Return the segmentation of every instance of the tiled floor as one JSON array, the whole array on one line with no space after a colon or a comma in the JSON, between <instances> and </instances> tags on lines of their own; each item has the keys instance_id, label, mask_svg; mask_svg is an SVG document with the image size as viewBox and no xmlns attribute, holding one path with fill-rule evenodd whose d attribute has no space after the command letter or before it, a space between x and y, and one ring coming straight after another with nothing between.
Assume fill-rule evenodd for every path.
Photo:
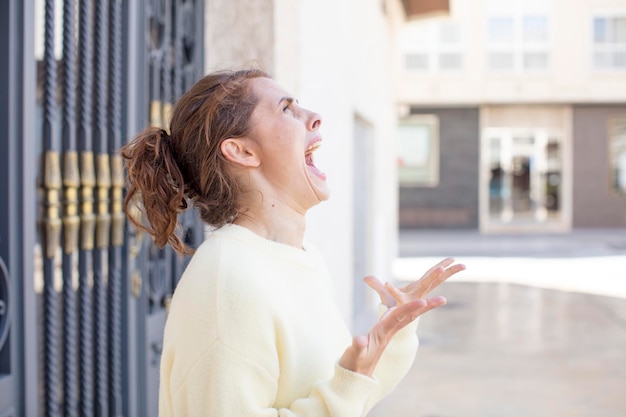
<instances>
[{"instance_id":1,"label":"tiled floor","mask_svg":"<svg viewBox=\"0 0 626 417\"><path fill-rule=\"evenodd\" d=\"M449 304L421 318L419 331L421 344L414 367L395 390L372 410L370 417L626 417L626 231L598 230L548 236L485 236L470 231L401 233L400 252L404 257L395 269L399 279L417 279L412 274L444 256L452 255L469 267L453 281L445 284L437 291L448 298Z\"/></svg>"}]
</instances>

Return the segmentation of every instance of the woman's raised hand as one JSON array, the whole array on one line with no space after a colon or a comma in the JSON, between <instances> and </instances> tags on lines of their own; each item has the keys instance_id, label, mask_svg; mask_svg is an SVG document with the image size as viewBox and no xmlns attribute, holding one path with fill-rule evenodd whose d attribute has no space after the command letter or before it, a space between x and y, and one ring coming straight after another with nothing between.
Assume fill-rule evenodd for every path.
<instances>
[{"instance_id":1,"label":"woman's raised hand","mask_svg":"<svg viewBox=\"0 0 626 417\"><path fill-rule=\"evenodd\" d=\"M420 299L407 302L397 307L392 307L386 312L381 317L378 321L370 330L366 336L357 336L353 338L352 345L348 347L339 361L339 365L346 369L368 376L372 376L378 362L387 345L398 331L413 321L419 316L434 308L443 305L446 301L444 297L433 297L427 300Z\"/></svg>"},{"instance_id":2,"label":"woman's raised hand","mask_svg":"<svg viewBox=\"0 0 626 417\"><path fill-rule=\"evenodd\" d=\"M378 293L382 304L388 307L396 306L400 306L408 302L425 298L428 293L455 274L465 269L465 265L461 264L454 264L454 258L446 258L428 270L420 279L409 284L401 288L397 288L390 283L383 283L373 276L369 276L364 279L367 284Z\"/></svg>"},{"instance_id":3,"label":"woman's raised hand","mask_svg":"<svg viewBox=\"0 0 626 417\"><path fill-rule=\"evenodd\" d=\"M465 264L454 264L454 259L446 258L428 270L420 279L401 288L397 288L389 283L383 283L373 276L365 277L365 282L379 294L381 301L388 309L371 329L366 336L357 336L353 338L352 345L348 347L339 361L339 365L349 370L369 376L372 376L377 363L388 344L397 332L423 314L446 303L446 299L441 296L426 298L427 294L453 275L465 269Z\"/></svg>"}]
</instances>

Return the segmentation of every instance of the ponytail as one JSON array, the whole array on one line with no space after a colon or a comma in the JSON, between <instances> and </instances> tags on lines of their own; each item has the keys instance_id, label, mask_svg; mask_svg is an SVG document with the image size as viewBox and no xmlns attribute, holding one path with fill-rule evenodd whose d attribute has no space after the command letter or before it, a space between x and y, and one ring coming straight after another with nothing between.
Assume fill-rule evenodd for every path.
<instances>
[{"instance_id":1,"label":"ponytail","mask_svg":"<svg viewBox=\"0 0 626 417\"><path fill-rule=\"evenodd\" d=\"M175 160L169 134L164 129L149 127L121 148L121 155L126 160L127 176L127 192L124 203L126 214L131 223L137 228L150 234L153 238L156 245L161 248L169 243L178 254L193 254L193 249L186 245L176 233L180 228L178 221L178 214L186 209L188 205L185 193L185 186L182 173ZM131 208L136 205L144 213L148 221L148 226L135 216L131 215Z\"/></svg>"}]
</instances>

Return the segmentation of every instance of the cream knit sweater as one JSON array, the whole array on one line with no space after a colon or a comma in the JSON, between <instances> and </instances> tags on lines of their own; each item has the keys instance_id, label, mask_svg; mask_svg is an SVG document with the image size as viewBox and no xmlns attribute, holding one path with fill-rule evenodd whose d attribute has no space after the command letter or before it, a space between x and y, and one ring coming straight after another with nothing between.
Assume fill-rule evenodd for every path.
<instances>
[{"instance_id":1,"label":"cream knit sweater","mask_svg":"<svg viewBox=\"0 0 626 417\"><path fill-rule=\"evenodd\" d=\"M416 324L412 324L397 334L389 345L372 378L346 370L337 365L337 361L351 342L351 335L334 303L331 284L325 264L319 253L308 247L303 250L267 240L240 226L228 225L213 232L194 255L175 291L165 328L160 377L159 417L232 417L309 416L360 417L393 388L407 372L413 361L417 347Z\"/></svg>"}]
</instances>

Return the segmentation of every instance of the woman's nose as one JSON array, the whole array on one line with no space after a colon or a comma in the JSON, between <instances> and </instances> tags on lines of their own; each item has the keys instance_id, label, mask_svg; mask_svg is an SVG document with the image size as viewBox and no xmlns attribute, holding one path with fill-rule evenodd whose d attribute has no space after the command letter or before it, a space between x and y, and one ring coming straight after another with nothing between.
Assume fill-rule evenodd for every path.
<instances>
[{"instance_id":1,"label":"woman's nose","mask_svg":"<svg viewBox=\"0 0 626 417\"><path fill-rule=\"evenodd\" d=\"M311 111L309 111L308 120L308 126L309 130L316 130L320 128L322 121L321 115L315 112Z\"/></svg>"}]
</instances>

